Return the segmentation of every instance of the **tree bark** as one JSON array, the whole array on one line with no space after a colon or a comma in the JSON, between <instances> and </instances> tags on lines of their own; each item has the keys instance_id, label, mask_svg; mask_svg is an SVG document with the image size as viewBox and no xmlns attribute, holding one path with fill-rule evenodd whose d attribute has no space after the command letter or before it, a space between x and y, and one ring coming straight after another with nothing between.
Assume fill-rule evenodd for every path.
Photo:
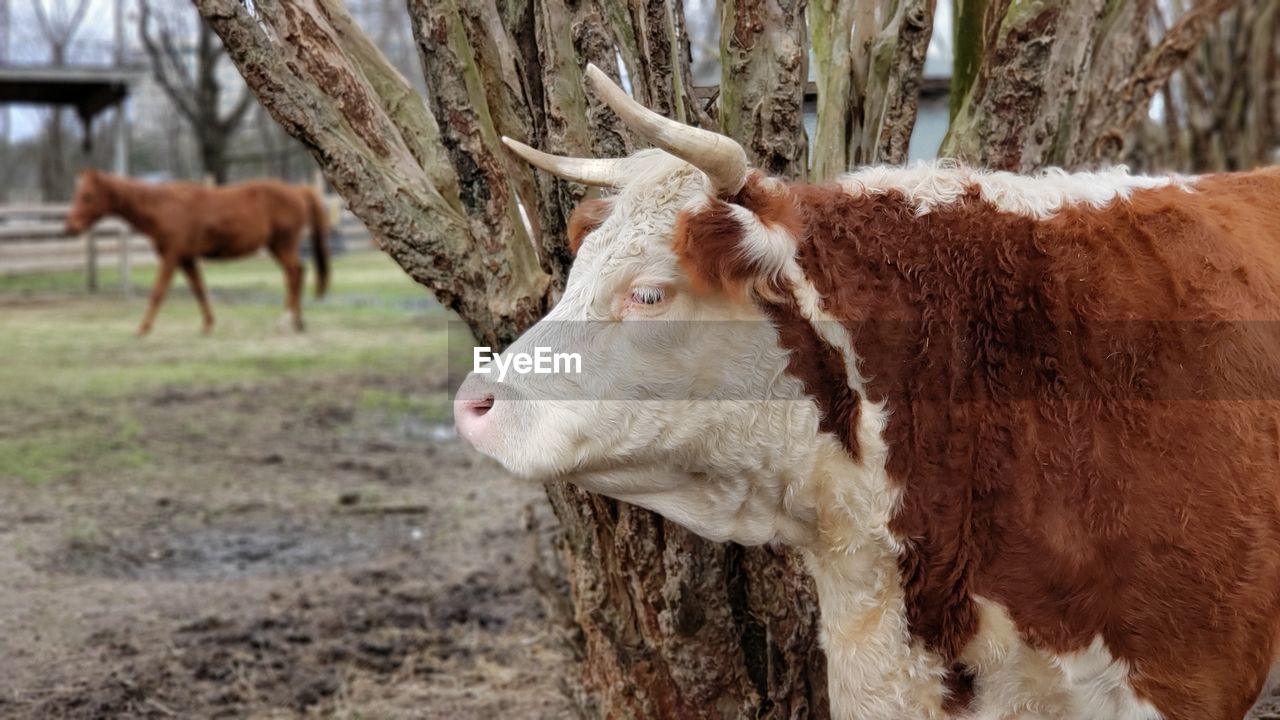
<instances>
[{"instance_id":1,"label":"tree bark","mask_svg":"<svg viewBox=\"0 0 1280 720\"><path fill-rule=\"evenodd\" d=\"M911 134L915 123L921 77L932 30L935 0L816 0L809 7L809 21L812 28L818 97L816 129L813 147L812 171L814 180L827 180L857 165L881 162L896 164L906 161Z\"/></svg>"},{"instance_id":2,"label":"tree bark","mask_svg":"<svg viewBox=\"0 0 1280 720\"><path fill-rule=\"evenodd\" d=\"M795 180L804 180L807 174L806 138L803 122L804 89L808 75L805 0L744 0L721 3L721 48L722 70L719 103L719 130L742 143L757 166L769 174Z\"/></svg>"},{"instance_id":3,"label":"tree bark","mask_svg":"<svg viewBox=\"0 0 1280 720\"><path fill-rule=\"evenodd\" d=\"M1005 0L957 0L957 33L974 31L977 16L982 16L981 32L972 37L957 35L957 78L952 88L964 94L954 99L952 121L941 153L978 165L1023 172L1050 165L1073 167L1109 164L1122 154L1126 137L1154 95L1216 20L1235 0L1208 0L1193 7L1154 45L1147 32L1157 5L1153 2L1108 2L1104 0L1049 0L1030 4Z\"/></svg>"}]
</instances>

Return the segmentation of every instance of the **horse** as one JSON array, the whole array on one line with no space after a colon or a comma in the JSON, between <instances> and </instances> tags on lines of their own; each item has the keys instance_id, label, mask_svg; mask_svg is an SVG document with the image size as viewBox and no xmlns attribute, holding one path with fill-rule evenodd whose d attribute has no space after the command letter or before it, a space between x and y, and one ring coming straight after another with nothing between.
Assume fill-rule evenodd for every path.
<instances>
[{"instance_id":1,"label":"horse","mask_svg":"<svg viewBox=\"0 0 1280 720\"><path fill-rule=\"evenodd\" d=\"M323 297L329 281L328 220L321 198L311 187L267 179L253 180L216 188L190 182L147 183L86 168L78 177L73 202L64 223L67 234L81 235L104 217L117 215L150 240L160 263L146 312L137 332L140 337L149 334L176 268L182 270L201 309L205 334L215 324L198 263L202 259L220 260L246 257L265 247L283 269L286 288L286 312L281 322L291 321L296 332L304 330L301 309L304 269L299 250L304 227L310 225L317 276L315 297Z\"/></svg>"}]
</instances>

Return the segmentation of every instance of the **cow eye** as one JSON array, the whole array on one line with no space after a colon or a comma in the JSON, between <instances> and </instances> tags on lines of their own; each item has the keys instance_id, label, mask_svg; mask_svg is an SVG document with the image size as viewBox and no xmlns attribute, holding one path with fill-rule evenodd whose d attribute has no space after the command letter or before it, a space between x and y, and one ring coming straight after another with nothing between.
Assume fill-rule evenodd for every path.
<instances>
[{"instance_id":1,"label":"cow eye","mask_svg":"<svg viewBox=\"0 0 1280 720\"><path fill-rule=\"evenodd\" d=\"M632 289L630 299L633 304L652 306L660 304L665 298L664 292L662 288L641 286Z\"/></svg>"}]
</instances>

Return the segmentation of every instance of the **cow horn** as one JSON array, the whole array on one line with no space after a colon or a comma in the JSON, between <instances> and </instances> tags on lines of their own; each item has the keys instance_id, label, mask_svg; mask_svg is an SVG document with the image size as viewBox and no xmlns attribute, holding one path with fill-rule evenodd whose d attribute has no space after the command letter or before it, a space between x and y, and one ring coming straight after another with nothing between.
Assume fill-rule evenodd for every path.
<instances>
[{"instance_id":1,"label":"cow horn","mask_svg":"<svg viewBox=\"0 0 1280 720\"><path fill-rule=\"evenodd\" d=\"M564 157L546 153L503 135L502 142L515 153L531 164L555 175L585 185L601 187L617 187L622 180L620 164L624 161L619 160Z\"/></svg>"},{"instance_id":2,"label":"cow horn","mask_svg":"<svg viewBox=\"0 0 1280 720\"><path fill-rule=\"evenodd\" d=\"M660 148L690 163L707 175L717 192L726 196L736 195L745 184L748 165L745 150L735 141L717 133L693 127L664 117L642 105L631 97L594 64L589 64L586 71L587 77L598 94L629 127Z\"/></svg>"}]
</instances>

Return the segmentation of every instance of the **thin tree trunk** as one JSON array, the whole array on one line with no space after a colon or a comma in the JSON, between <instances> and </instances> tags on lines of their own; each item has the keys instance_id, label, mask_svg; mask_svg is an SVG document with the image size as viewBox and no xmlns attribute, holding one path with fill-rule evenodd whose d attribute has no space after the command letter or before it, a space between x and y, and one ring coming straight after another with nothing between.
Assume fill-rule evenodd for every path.
<instances>
[{"instance_id":1,"label":"thin tree trunk","mask_svg":"<svg viewBox=\"0 0 1280 720\"><path fill-rule=\"evenodd\" d=\"M817 122L813 148L812 172L815 180L826 180L859 164L905 162L917 111L921 76L932 29L935 0L816 0L809 6L808 17L812 28L818 97Z\"/></svg>"},{"instance_id":2,"label":"thin tree trunk","mask_svg":"<svg viewBox=\"0 0 1280 720\"><path fill-rule=\"evenodd\" d=\"M742 143L757 165L768 174L801 181L807 176L806 138L803 122L804 89L808 75L808 47L804 0L744 0L740 2L724 2L721 6L721 47L722 69L719 103L719 130Z\"/></svg>"}]
</instances>

